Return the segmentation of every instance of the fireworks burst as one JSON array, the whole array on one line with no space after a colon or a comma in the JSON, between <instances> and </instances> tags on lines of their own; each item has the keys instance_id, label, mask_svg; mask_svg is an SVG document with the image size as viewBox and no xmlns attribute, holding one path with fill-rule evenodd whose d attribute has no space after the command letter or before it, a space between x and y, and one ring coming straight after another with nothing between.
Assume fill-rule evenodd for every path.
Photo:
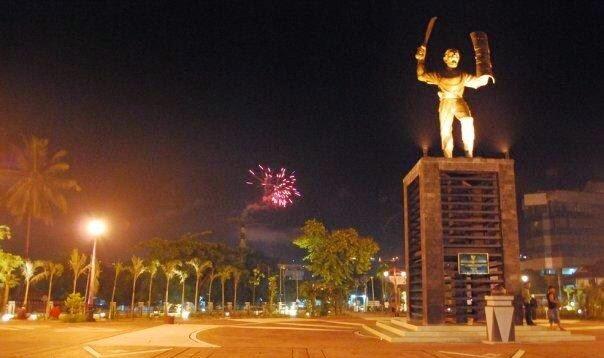
<instances>
[{"instance_id":1,"label":"fireworks burst","mask_svg":"<svg viewBox=\"0 0 604 358\"><path fill-rule=\"evenodd\" d=\"M274 171L270 168L258 165L259 169L255 171L250 169L249 172L262 189L263 193L262 202L267 205L284 208L292 204L296 196L300 197L301 195L296 187L296 179L293 172L288 173L284 167L277 171ZM248 181L245 183L252 185L257 184L252 181Z\"/></svg>"}]
</instances>

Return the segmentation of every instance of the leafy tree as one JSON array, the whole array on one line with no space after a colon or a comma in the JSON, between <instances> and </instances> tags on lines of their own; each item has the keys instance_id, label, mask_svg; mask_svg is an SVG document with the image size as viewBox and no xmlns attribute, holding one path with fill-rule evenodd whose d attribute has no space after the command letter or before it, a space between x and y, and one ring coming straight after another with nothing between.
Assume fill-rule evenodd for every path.
<instances>
[{"instance_id":1,"label":"leafy tree","mask_svg":"<svg viewBox=\"0 0 604 358\"><path fill-rule=\"evenodd\" d=\"M168 302L169 288L170 280L176 275L178 270L181 265L181 261L177 260L172 260L165 262L162 266L163 271L166 279L165 300L164 305L164 312L166 316L168 313Z\"/></svg>"},{"instance_id":2,"label":"leafy tree","mask_svg":"<svg viewBox=\"0 0 604 358\"><path fill-rule=\"evenodd\" d=\"M325 288L323 284L317 281L313 280L311 281L307 281L302 283L300 288L301 296L308 300L307 306L306 304L307 312L312 316L316 316L316 311L317 299L320 297L321 293Z\"/></svg>"},{"instance_id":3,"label":"leafy tree","mask_svg":"<svg viewBox=\"0 0 604 358\"><path fill-rule=\"evenodd\" d=\"M81 293L71 293L73 294L69 294L65 302L65 305L67 310L71 316L78 315L82 313L84 304L84 298L79 294Z\"/></svg>"},{"instance_id":4,"label":"leafy tree","mask_svg":"<svg viewBox=\"0 0 604 358\"><path fill-rule=\"evenodd\" d=\"M49 282L48 293L48 301L52 301L52 287L54 278L62 275L64 270L64 266L59 263L55 263L51 261L43 261L41 266L43 270L41 274L43 278L47 278ZM50 307L48 305L45 311L45 315L48 315Z\"/></svg>"},{"instance_id":5,"label":"leafy tree","mask_svg":"<svg viewBox=\"0 0 604 358\"><path fill-rule=\"evenodd\" d=\"M134 315L134 305L136 289L136 283L139 277L145 272L146 272L147 268L144 264L144 261L140 258L136 256L132 256L131 261L132 264L129 269L133 276L132 288L131 309L131 317L135 316Z\"/></svg>"},{"instance_id":6,"label":"leafy tree","mask_svg":"<svg viewBox=\"0 0 604 358\"><path fill-rule=\"evenodd\" d=\"M354 284L354 278L367 272L371 267L370 258L380 249L371 237L361 237L356 230L351 228L332 231L328 231L322 223L316 220L308 220L301 229L302 235L295 239L294 244L299 247L306 250L307 254L304 258L311 273L327 285L335 305L336 313L341 313L342 304L345 297L347 288Z\"/></svg>"},{"instance_id":7,"label":"leafy tree","mask_svg":"<svg viewBox=\"0 0 604 358\"><path fill-rule=\"evenodd\" d=\"M19 282L19 277L12 272L7 273L9 274L5 274L2 283L3 288L4 286L4 293L2 303L2 313L6 313L4 312L6 305L7 307L10 291L10 289L15 287L19 285L20 281Z\"/></svg>"},{"instance_id":8,"label":"leafy tree","mask_svg":"<svg viewBox=\"0 0 604 358\"><path fill-rule=\"evenodd\" d=\"M195 286L195 297L194 308L196 312L198 307L199 289L199 283L203 273L205 270L212 267L212 262L208 260L203 261L198 258L194 258L186 262L187 264L193 267L195 272L196 279Z\"/></svg>"},{"instance_id":9,"label":"leafy tree","mask_svg":"<svg viewBox=\"0 0 604 358\"><path fill-rule=\"evenodd\" d=\"M10 227L9 227L5 225L0 225L0 240L10 239L12 236L11 232Z\"/></svg>"},{"instance_id":10,"label":"leafy tree","mask_svg":"<svg viewBox=\"0 0 604 358\"><path fill-rule=\"evenodd\" d=\"M252 304L255 304L255 296L256 288L260 285L261 281L265 276L258 267L257 267L253 269L249 279L249 283L252 287Z\"/></svg>"},{"instance_id":11,"label":"leafy tree","mask_svg":"<svg viewBox=\"0 0 604 358\"><path fill-rule=\"evenodd\" d=\"M276 295L278 284L278 279L277 275L273 275L268 278L268 299L269 303L268 308L271 313L274 309L274 300Z\"/></svg>"},{"instance_id":12,"label":"leafy tree","mask_svg":"<svg viewBox=\"0 0 604 358\"><path fill-rule=\"evenodd\" d=\"M149 278L148 300L148 304L150 308L152 304L151 300L152 296L152 288L154 277L156 276L158 269L161 265L159 261L157 260L151 260L151 261L148 266Z\"/></svg>"},{"instance_id":13,"label":"leafy tree","mask_svg":"<svg viewBox=\"0 0 604 358\"><path fill-rule=\"evenodd\" d=\"M234 267L230 265L225 265L227 266L223 266L218 269L218 275L220 279L221 283L221 290L222 294L221 299L223 310L225 309L225 284L227 280L231 277Z\"/></svg>"},{"instance_id":14,"label":"leafy tree","mask_svg":"<svg viewBox=\"0 0 604 358\"><path fill-rule=\"evenodd\" d=\"M37 270L42 267L42 261L34 261L26 260L22 266L22 274L24 278L25 284L25 292L22 306L27 309L28 303L28 297L30 284L33 282L37 282L43 278L43 273L36 273Z\"/></svg>"},{"instance_id":15,"label":"leafy tree","mask_svg":"<svg viewBox=\"0 0 604 358\"><path fill-rule=\"evenodd\" d=\"M67 212L67 201L65 197L65 191L80 191L81 189L75 180L64 178L70 167L64 160L68 152L62 149L49 157L48 140L33 136L23 140L23 148L15 147L14 167L1 169L0 176L10 179L13 183L6 194L7 198L6 203L7 208L12 215L16 217L19 223L25 220L27 226L25 248L25 257L29 257L31 227L32 219L42 220L47 225L52 224L53 209L57 209L62 212Z\"/></svg>"},{"instance_id":16,"label":"leafy tree","mask_svg":"<svg viewBox=\"0 0 604 358\"><path fill-rule=\"evenodd\" d=\"M4 287L4 293L2 301L2 305L0 311L4 311L9 297L10 289L17 286L19 284L19 280L18 276L13 272L23 266L23 259L19 256L4 252L0 249L0 286Z\"/></svg>"},{"instance_id":17,"label":"leafy tree","mask_svg":"<svg viewBox=\"0 0 604 358\"><path fill-rule=\"evenodd\" d=\"M87 257L84 253L80 254L77 248L72 250L69 259L69 266L73 274L73 289L72 293L76 293L77 283L79 277L88 269L87 261Z\"/></svg>"}]
</instances>

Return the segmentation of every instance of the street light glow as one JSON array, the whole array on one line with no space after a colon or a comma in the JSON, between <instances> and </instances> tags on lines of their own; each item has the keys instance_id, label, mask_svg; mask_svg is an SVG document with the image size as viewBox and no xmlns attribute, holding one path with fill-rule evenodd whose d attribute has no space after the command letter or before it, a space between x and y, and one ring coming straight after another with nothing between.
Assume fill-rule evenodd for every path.
<instances>
[{"instance_id":1,"label":"street light glow","mask_svg":"<svg viewBox=\"0 0 604 358\"><path fill-rule=\"evenodd\" d=\"M93 219L88 222L87 227L87 232L91 235L95 237L97 237L101 236L106 233L107 229L107 225L105 221L100 219Z\"/></svg>"},{"instance_id":2,"label":"street light glow","mask_svg":"<svg viewBox=\"0 0 604 358\"><path fill-rule=\"evenodd\" d=\"M521 281L525 283L529 281L529 279L528 275L521 275Z\"/></svg>"}]
</instances>

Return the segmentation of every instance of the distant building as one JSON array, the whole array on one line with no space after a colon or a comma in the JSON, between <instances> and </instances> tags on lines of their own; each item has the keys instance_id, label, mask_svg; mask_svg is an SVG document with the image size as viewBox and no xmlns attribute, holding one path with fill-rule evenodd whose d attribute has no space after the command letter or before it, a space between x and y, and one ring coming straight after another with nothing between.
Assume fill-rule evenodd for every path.
<instances>
[{"instance_id":1,"label":"distant building","mask_svg":"<svg viewBox=\"0 0 604 358\"><path fill-rule=\"evenodd\" d=\"M584 266L578 269L574 276L576 283L576 287L586 287L591 284L600 285L604 282L604 260L599 260L596 264L592 265Z\"/></svg>"},{"instance_id":2,"label":"distant building","mask_svg":"<svg viewBox=\"0 0 604 358\"><path fill-rule=\"evenodd\" d=\"M594 264L604 255L604 182L590 182L580 191L558 190L526 194L523 199L523 212L526 224L525 238L522 256L521 266L523 270L536 270L541 271L543 275L557 275L568 276L573 275L579 267Z\"/></svg>"}]
</instances>

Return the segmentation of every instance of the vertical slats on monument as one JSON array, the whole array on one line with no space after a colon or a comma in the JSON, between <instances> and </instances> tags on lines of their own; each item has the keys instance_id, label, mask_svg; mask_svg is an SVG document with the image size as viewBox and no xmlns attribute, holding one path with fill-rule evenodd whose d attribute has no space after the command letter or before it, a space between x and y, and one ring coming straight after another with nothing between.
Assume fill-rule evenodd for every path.
<instances>
[{"instance_id":1,"label":"vertical slats on monument","mask_svg":"<svg viewBox=\"0 0 604 358\"><path fill-rule=\"evenodd\" d=\"M442 231L444 258L445 310L446 320L459 323L465 322L470 318L477 320L484 320L485 295L489 295L493 285L503 283L503 272L501 218L497 172L476 172L440 171L441 185ZM458 268L458 253L489 253L489 275L460 275Z\"/></svg>"},{"instance_id":2,"label":"vertical slats on monument","mask_svg":"<svg viewBox=\"0 0 604 358\"><path fill-rule=\"evenodd\" d=\"M409 270L408 274L409 296L409 311L411 320L422 320L423 316L422 279L422 251L421 242L420 219L420 207L419 180L417 177L407 188L407 196L408 204L407 208L409 249L408 256L409 263L408 264Z\"/></svg>"}]
</instances>

